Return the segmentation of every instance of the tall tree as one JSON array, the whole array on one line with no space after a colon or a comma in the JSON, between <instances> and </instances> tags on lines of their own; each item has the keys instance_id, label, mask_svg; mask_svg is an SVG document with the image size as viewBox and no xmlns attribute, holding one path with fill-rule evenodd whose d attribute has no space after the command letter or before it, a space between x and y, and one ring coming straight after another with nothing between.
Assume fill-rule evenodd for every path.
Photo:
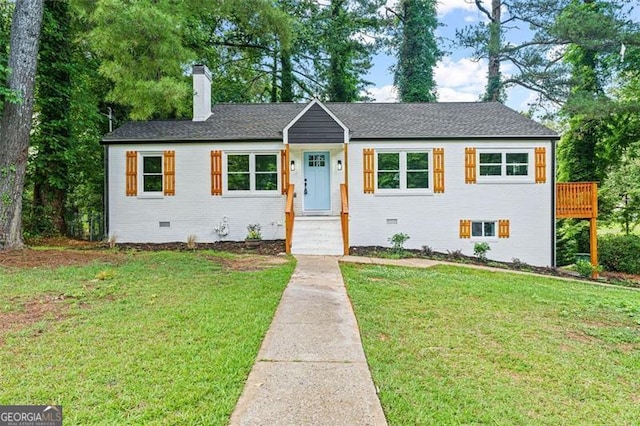
<instances>
[{"instance_id":1,"label":"tall tree","mask_svg":"<svg viewBox=\"0 0 640 426\"><path fill-rule=\"evenodd\" d=\"M5 100L0 121L0 248L19 248L23 246L22 233L22 197L28 153L30 133L32 124L33 96L37 63L37 59L44 0L16 0L11 29L8 65L10 72L6 87L20 96L20 103L9 102Z\"/></svg>"},{"instance_id":2,"label":"tall tree","mask_svg":"<svg viewBox=\"0 0 640 426\"><path fill-rule=\"evenodd\" d=\"M399 46L397 53L398 62L394 70L394 80L402 102L432 102L437 100L436 86L434 76L434 69L442 54L438 47L435 32L438 26L435 0L402 0L399 4L399 10L393 13L397 24L393 42Z\"/></svg>"},{"instance_id":3,"label":"tall tree","mask_svg":"<svg viewBox=\"0 0 640 426\"><path fill-rule=\"evenodd\" d=\"M35 107L38 113L38 122L32 138L32 145L35 151L31 161L33 170L31 178L34 183L32 213L38 216L40 225L59 235L66 235L65 206L69 188L70 164L73 160L72 155L73 138L72 133L71 98L72 93L73 39L71 32L71 16L68 1L45 2L36 85L36 96Z\"/></svg>"}]
</instances>

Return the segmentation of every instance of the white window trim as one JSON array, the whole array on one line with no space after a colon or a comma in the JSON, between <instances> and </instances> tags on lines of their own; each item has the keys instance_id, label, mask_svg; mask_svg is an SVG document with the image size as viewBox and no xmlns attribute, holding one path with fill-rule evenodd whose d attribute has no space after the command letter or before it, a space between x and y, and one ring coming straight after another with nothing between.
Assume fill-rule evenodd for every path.
<instances>
[{"instance_id":1,"label":"white window trim","mask_svg":"<svg viewBox=\"0 0 640 426\"><path fill-rule=\"evenodd\" d=\"M138 154L139 161L138 174L138 198L154 199L160 199L164 198L164 153L161 151L139 151ZM144 191L144 157L160 157L161 161L161 173L162 185L163 187L161 191Z\"/></svg>"},{"instance_id":2,"label":"white window trim","mask_svg":"<svg viewBox=\"0 0 640 426\"><path fill-rule=\"evenodd\" d=\"M396 149L390 148L374 149L374 194L388 196L388 195L395 196L400 195L404 196L411 195L433 195L433 148ZM428 188L406 188L407 167L406 153L428 153L428 168L429 184ZM399 171L400 175L400 188L378 188L378 154L384 154L386 153L398 153L400 157Z\"/></svg>"},{"instance_id":3,"label":"white window trim","mask_svg":"<svg viewBox=\"0 0 640 426\"><path fill-rule=\"evenodd\" d=\"M502 148L498 147L492 148L490 147L476 148L476 163L477 183L535 183L535 148ZM482 176L480 173L480 154L485 154L488 153L498 153L502 154L502 160L501 164L502 172L501 176ZM510 154L513 153L528 153L528 160L527 175L517 176L510 176L506 175L506 154Z\"/></svg>"},{"instance_id":4,"label":"white window trim","mask_svg":"<svg viewBox=\"0 0 640 426\"><path fill-rule=\"evenodd\" d=\"M252 197L264 197L268 198L281 196L281 169L280 165L281 161L280 157L281 153L275 150L261 151L251 150L253 151L223 151L223 197L231 198ZM249 155L249 161L250 190L229 190L228 185L228 155ZM277 188L273 190L255 190L256 175L255 164L255 155L276 155L276 166Z\"/></svg>"},{"instance_id":5,"label":"white window trim","mask_svg":"<svg viewBox=\"0 0 640 426\"><path fill-rule=\"evenodd\" d=\"M499 221L491 219L477 219L475 220L471 220L470 229L470 239L476 241L496 242L500 240L498 235L499 231ZM495 235L491 236L473 236L473 223L477 223L479 222L483 223L483 234L484 232L484 224L489 222L494 223L494 231Z\"/></svg>"}]
</instances>

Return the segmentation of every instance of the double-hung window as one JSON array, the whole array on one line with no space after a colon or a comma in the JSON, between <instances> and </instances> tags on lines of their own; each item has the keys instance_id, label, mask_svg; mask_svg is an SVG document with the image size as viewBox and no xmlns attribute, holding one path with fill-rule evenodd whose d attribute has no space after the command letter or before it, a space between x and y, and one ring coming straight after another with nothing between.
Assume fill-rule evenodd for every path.
<instances>
[{"instance_id":1,"label":"double-hung window","mask_svg":"<svg viewBox=\"0 0 640 426\"><path fill-rule=\"evenodd\" d=\"M471 224L471 236L480 238L485 237L485 238L496 237L496 221L473 221Z\"/></svg>"},{"instance_id":2,"label":"double-hung window","mask_svg":"<svg viewBox=\"0 0 640 426\"><path fill-rule=\"evenodd\" d=\"M153 193L161 194L163 190L163 158L162 154L156 153L142 153L141 155L143 164L142 171L142 193L155 194Z\"/></svg>"},{"instance_id":3,"label":"double-hung window","mask_svg":"<svg viewBox=\"0 0 640 426\"><path fill-rule=\"evenodd\" d=\"M394 190L404 190L408 191L419 190L430 190L430 151L403 151L393 152L379 151L377 154L377 188L384 192Z\"/></svg>"},{"instance_id":4,"label":"double-hung window","mask_svg":"<svg viewBox=\"0 0 640 426\"><path fill-rule=\"evenodd\" d=\"M490 181L494 180L513 181L525 180L532 179L533 168L531 164L532 153L528 149L520 150L510 150L483 149L478 151L478 170L479 180L483 180Z\"/></svg>"},{"instance_id":5,"label":"double-hung window","mask_svg":"<svg viewBox=\"0 0 640 426\"><path fill-rule=\"evenodd\" d=\"M276 192L278 189L278 155L274 153L229 153L227 156L227 190L231 192L238 191L267 192Z\"/></svg>"}]
</instances>

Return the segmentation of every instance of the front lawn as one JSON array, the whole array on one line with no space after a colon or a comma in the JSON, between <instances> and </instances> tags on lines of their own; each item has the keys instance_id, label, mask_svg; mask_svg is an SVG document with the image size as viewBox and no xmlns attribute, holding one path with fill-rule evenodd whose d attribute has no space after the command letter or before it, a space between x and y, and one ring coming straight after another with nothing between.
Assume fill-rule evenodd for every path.
<instances>
[{"instance_id":1,"label":"front lawn","mask_svg":"<svg viewBox=\"0 0 640 426\"><path fill-rule=\"evenodd\" d=\"M294 262L287 258L223 255L212 252L131 252L111 255L84 265L54 267L0 267L0 404L62 404L65 424L226 424L242 389L287 282L293 270ZM82 252L68 253L69 260Z\"/></svg>"},{"instance_id":2,"label":"front lawn","mask_svg":"<svg viewBox=\"0 0 640 426\"><path fill-rule=\"evenodd\" d=\"M359 324L365 350L387 419L391 425L428 424L636 424L640 418L640 292L545 278L441 266L425 270L391 267L342 264L342 270Z\"/></svg>"}]
</instances>

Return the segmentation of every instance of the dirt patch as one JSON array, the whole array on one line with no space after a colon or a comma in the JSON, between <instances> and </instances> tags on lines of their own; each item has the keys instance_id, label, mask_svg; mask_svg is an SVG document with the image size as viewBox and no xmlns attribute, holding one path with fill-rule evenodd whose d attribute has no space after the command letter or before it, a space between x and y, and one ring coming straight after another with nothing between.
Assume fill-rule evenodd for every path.
<instances>
[{"instance_id":1,"label":"dirt patch","mask_svg":"<svg viewBox=\"0 0 640 426\"><path fill-rule=\"evenodd\" d=\"M4 344L4 339L7 333L19 331L39 322L44 319L60 320L66 317L70 305L63 303L65 296L46 296L39 299L30 301L24 304L24 309L20 311L13 311L0 313L0 347ZM39 330L36 335L43 331Z\"/></svg>"},{"instance_id":2,"label":"dirt patch","mask_svg":"<svg viewBox=\"0 0 640 426\"><path fill-rule=\"evenodd\" d=\"M212 257L210 256L206 258L222 265L226 269L237 271L257 271L266 269L275 266L284 264L288 262L287 258L283 256L246 255L241 255L231 259Z\"/></svg>"},{"instance_id":3,"label":"dirt patch","mask_svg":"<svg viewBox=\"0 0 640 426\"><path fill-rule=\"evenodd\" d=\"M109 252L102 250L62 250L64 249L38 250L24 249L22 250L0 251L0 266L6 267L23 268L30 268L41 267L54 268L62 266L69 266L84 265L96 261L102 261L110 263L118 263L124 255L119 253Z\"/></svg>"}]
</instances>

